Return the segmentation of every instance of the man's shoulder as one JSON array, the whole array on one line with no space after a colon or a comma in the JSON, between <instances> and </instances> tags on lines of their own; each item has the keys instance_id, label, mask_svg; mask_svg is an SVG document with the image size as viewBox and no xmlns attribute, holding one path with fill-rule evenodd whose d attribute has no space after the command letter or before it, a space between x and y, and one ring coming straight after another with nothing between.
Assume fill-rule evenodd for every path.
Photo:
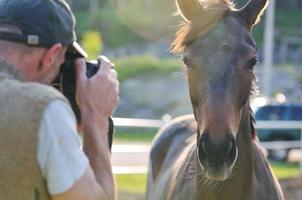
<instances>
[{"instance_id":1,"label":"man's shoulder","mask_svg":"<svg viewBox=\"0 0 302 200\"><path fill-rule=\"evenodd\" d=\"M63 94L53 87L37 83L36 83L30 82L32 83L25 83L22 85L22 89L23 89L27 98L30 99L35 102L44 104L46 106L51 102L55 100L59 99L67 103L68 102L64 96Z\"/></svg>"},{"instance_id":2,"label":"man's shoulder","mask_svg":"<svg viewBox=\"0 0 302 200\"><path fill-rule=\"evenodd\" d=\"M62 93L61 93L56 89L55 88L50 86L37 83L29 82L31 83L24 83L22 86L23 89L24 87L24 90L28 91L33 94L40 96L50 96L63 97Z\"/></svg>"},{"instance_id":3,"label":"man's shoulder","mask_svg":"<svg viewBox=\"0 0 302 200\"><path fill-rule=\"evenodd\" d=\"M7 95L15 99L17 98L29 102L45 102L45 104L47 104L52 101L56 99L60 99L66 102L67 102L66 98L56 89L50 86L45 85L33 82L22 82L15 80L8 80L1 86L2 88L2 95Z\"/></svg>"}]
</instances>

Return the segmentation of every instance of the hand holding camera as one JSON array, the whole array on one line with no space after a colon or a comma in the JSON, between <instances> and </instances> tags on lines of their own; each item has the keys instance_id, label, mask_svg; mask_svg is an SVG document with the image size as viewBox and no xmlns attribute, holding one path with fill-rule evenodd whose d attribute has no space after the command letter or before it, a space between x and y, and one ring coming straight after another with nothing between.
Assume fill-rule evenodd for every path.
<instances>
[{"instance_id":1,"label":"hand holding camera","mask_svg":"<svg viewBox=\"0 0 302 200\"><path fill-rule=\"evenodd\" d=\"M119 95L118 97L119 89L119 83L117 79L117 72L114 70L113 65L107 57L101 56L98 59L98 64L99 68L97 72L92 76L88 79L87 72L87 67L84 59L78 58L75 62L75 66L77 79L76 84L76 96L77 104L80 106L82 121L84 117L94 118L99 120L108 119L116 106L119 100Z\"/></svg>"},{"instance_id":2,"label":"hand holding camera","mask_svg":"<svg viewBox=\"0 0 302 200\"><path fill-rule=\"evenodd\" d=\"M111 150L113 130L114 129L113 122L110 116L119 101L119 83L117 79L117 73L114 69L114 66L109 59L104 56L100 56L97 61L86 61L77 54L69 51L66 55L65 62L61 67L60 72L53 84L53 86L60 90L68 99L75 114L80 128L85 123L104 123L104 127L108 127L108 141L109 147Z\"/></svg>"}]
</instances>

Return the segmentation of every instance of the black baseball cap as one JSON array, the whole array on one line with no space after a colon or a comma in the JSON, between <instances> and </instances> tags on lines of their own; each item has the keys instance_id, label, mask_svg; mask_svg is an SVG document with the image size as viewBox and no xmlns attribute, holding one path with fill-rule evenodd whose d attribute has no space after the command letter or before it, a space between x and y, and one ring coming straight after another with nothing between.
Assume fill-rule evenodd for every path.
<instances>
[{"instance_id":1,"label":"black baseball cap","mask_svg":"<svg viewBox=\"0 0 302 200\"><path fill-rule=\"evenodd\" d=\"M75 19L68 4L63 0L0 0L0 25L3 24L14 26L18 28L23 33L21 34L8 32L0 29L0 40L5 40L14 42L23 43L29 46L35 46L48 48L57 43L61 43L64 46L68 46L68 51L72 51L84 57L88 57L86 53L76 41L75 26Z\"/></svg>"}]
</instances>

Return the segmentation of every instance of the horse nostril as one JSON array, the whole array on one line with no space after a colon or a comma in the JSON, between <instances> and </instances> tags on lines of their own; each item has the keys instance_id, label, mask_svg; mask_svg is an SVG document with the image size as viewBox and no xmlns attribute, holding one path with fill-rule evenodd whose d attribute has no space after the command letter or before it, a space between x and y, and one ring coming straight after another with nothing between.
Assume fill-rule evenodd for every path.
<instances>
[{"instance_id":1,"label":"horse nostril","mask_svg":"<svg viewBox=\"0 0 302 200\"><path fill-rule=\"evenodd\" d=\"M231 141L228 142L227 151L226 150L227 154L228 156L231 152L233 147L233 142Z\"/></svg>"},{"instance_id":2,"label":"horse nostril","mask_svg":"<svg viewBox=\"0 0 302 200\"><path fill-rule=\"evenodd\" d=\"M206 146L205 141L201 141L201 149L205 154L206 152Z\"/></svg>"},{"instance_id":3,"label":"horse nostril","mask_svg":"<svg viewBox=\"0 0 302 200\"><path fill-rule=\"evenodd\" d=\"M208 165L208 161L206 146L206 142L204 140L200 140L199 145L198 152L198 156L199 160L203 167L206 167Z\"/></svg>"},{"instance_id":4,"label":"horse nostril","mask_svg":"<svg viewBox=\"0 0 302 200\"><path fill-rule=\"evenodd\" d=\"M229 159L229 162L232 163L233 163L234 159L235 160L237 152L236 151L236 145L235 140L233 137L232 139L229 143L227 149L228 149L227 151L227 155Z\"/></svg>"}]
</instances>

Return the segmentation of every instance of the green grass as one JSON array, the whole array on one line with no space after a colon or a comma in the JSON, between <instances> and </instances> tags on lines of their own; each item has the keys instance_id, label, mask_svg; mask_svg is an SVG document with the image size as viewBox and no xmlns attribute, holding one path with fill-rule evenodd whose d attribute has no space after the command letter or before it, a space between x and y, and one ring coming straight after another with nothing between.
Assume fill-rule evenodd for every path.
<instances>
[{"instance_id":1,"label":"green grass","mask_svg":"<svg viewBox=\"0 0 302 200\"><path fill-rule=\"evenodd\" d=\"M278 178L278 179L282 179L287 178L296 177L300 175L299 168L299 164L297 163L278 163L272 162L271 165L273 170Z\"/></svg>"},{"instance_id":2,"label":"green grass","mask_svg":"<svg viewBox=\"0 0 302 200\"><path fill-rule=\"evenodd\" d=\"M147 175L145 174L131 174L129 175L117 175L115 176L117 184L117 190L120 191L125 191L133 193L138 193L142 194L145 193L146 186L147 180Z\"/></svg>"},{"instance_id":3,"label":"green grass","mask_svg":"<svg viewBox=\"0 0 302 200\"><path fill-rule=\"evenodd\" d=\"M143 128L125 128L117 127L115 131L113 140L118 143L125 142L133 142L146 143L150 143L156 134L158 130L157 128L147 128L149 129Z\"/></svg>"}]
</instances>

